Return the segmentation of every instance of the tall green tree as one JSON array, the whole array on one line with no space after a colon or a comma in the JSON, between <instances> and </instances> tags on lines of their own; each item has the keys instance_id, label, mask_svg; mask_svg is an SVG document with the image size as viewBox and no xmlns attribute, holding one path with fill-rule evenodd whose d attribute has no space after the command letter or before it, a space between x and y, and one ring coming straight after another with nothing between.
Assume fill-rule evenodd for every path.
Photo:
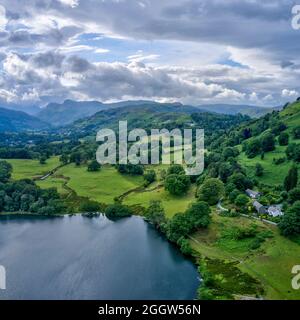
<instances>
[{"instance_id":1,"label":"tall green tree","mask_svg":"<svg viewBox=\"0 0 300 320\"><path fill-rule=\"evenodd\" d=\"M11 164L6 161L0 161L0 182L5 183L11 178L12 168Z\"/></svg>"},{"instance_id":2,"label":"tall green tree","mask_svg":"<svg viewBox=\"0 0 300 320\"><path fill-rule=\"evenodd\" d=\"M64 165L68 164L69 160L69 158L68 154L65 154L65 153L61 155L59 161L60 159L60 162Z\"/></svg>"},{"instance_id":3,"label":"tall green tree","mask_svg":"<svg viewBox=\"0 0 300 320\"><path fill-rule=\"evenodd\" d=\"M300 234L300 201L297 201L285 214L281 219L281 220L278 226L281 232L284 236L299 236Z\"/></svg>"},{"instance_id":4,"label":"tall green tree","mask_svg":"<svg viewBox=\"0 0 300 320\"><path fill-rule=\"evenodd\" d=\"M165 189L170 193L173 195L177 195L178 196L185 194L189 189L191 183L190 181L190 177L184 174L172 174L168 175L165 181Z\"/></svg>"},{"instance_id":5,"label":"tall green tree","mask_svg":"<svg viewBox=\"0 0 300 320\"><path fill-rule=\"evenodd\" d=\"M225 193L225 190L224 185L222 181L216 178L210 178L212 179L207 179L199 188L197 193L199 198L199 200L207 202L210 205L215 205L222 197Z\"/></svg>"},{"instance_id":6,"label":"tall green tree","mask_svg":"<svg viewBox=\"0 0 300 320\"><path fill-rule=\"evenodd\" d=\"M293 137L296 139L300 139L300 126L298 126L294 128L293 131Z\"/></svg>"},{"instance_id":7,"label":"tall green tree","mask_svg":"<svg viewBox=\"0 0 300 320\"><path fill-rule=\"evenodd\" d=\"M152 200L145 214L146 219L147 219L155 225L155 226L160 227L167 222L165 215L165 212L163 207L161 201L156 201Z\"/></svg>"},{"instance_id":8,"label":"tall green tree","mask_svg":"<svg viewBox=\"0 0 300 320\"><path fill-rule=\"evenodd\" d=\"M87 171L88 170L90 172L96 172L100 170L101 169L101 165L95 160L93 160L89 163Z\"/></svg>"},{"instance_id":9,"label":"tall green tree","mask_svg":"<svg viewBox=\"0 0 300 320\"><path fill-rule=\"evenodd\" d=\"M264 134L263 135L261 139L262 150L265 152L267 152L275 150L275 140L274 135L269 132L268 132Z\"/></svg>"},{"instance_id":10,"label":"tall green tree","mask_svg":"<svg viewBox=\"0 0 300 320\"><path fill-rule=\"evenodd\" d=\"M278 138L279 145L282 146L287 146L289 142L289 134L285 132L281 132Z\"/></svg>"},{"instance_id":11,"label":"tall green tree","mask_svg":"<svg viewBox=\"0 0 300 320\"><path fill-rule=\"evenodd\" d=\"M43 154L40 158L39 162L41 162L39 163L43 165L46 164L47 158L45 155L44 156Z\"/></svg>"},{"instance_id":12,"label":"tall green tree","mask_svg":"<svg viewBox=\"0 0 300 320\"><path fill-rule=\"evenodd\" d=\"M156 179L156 174L155 170L147 170L144 174L145 186L147 186L154 182Z\"/></svg>"},{"instance_id":13,"label":"tall green tree","mask_svg":"<svg viewBox=\"0 0 300 320\"><path fill-rule=\"evenodd\" d=\"M185 172L185 171L182 165L176 164L171 166L170 166L167 173L168 175L175 174L181 174Z\"/></svg>"},{"instance_id":14,"label":"tall green tree","mask_svg":"<svg viewBox=\"0 0 300 320\"><path fill-rule=\"evenodd\" d=\"M293 166L289 171L287 177L285 178L284 185L286 191L289 191L293 189L297 186L298 180L298 170L296 166Z\"/></svg>"},{"instance_id":15,"label":"tall green tree","mask_svg":"<svg viewBox=\"0 0 300 320\"><path fill-rule=\"evenodd\" d=\"M194 229L203 228L207 228L210 223L211 220L210 215L211 211L209 205L205 202L202 201L191 204L185 213L187 216Z\"/></svg>"},{"instance_id":16,"label":"tall green tree","mask_svg":"<svg viewBox=\"0 0 300 320\"><path fill-rule=\"evenodd\" d=\"M255 174L258 178L259 177L263 176L264 172L264 170L263 166L259 163L257 163L255 167Z\"/></svg>"}]
</instances>

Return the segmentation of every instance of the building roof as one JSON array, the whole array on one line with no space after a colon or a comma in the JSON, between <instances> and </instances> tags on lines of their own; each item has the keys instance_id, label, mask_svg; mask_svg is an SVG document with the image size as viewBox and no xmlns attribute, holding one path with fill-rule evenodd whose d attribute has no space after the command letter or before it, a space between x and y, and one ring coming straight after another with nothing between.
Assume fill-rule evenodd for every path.
<instances>
[{"instance_id":1,"label":"building roof","mask_svg":"<svg viewBox=\"0 0 300 320\"><path fill-rule=\"evenodd\" d=\"M251 196L256 196L260 195L260 193L256 191L249 189L248 190L247 188L246 193Z\"/></svg>"},{"instance_id":2,"label":"building roof","mask_svg":"<svg viewBox=\"0 0 300 320\"><path fill-rule=\"evenodd\" d=\"M268 209L268 213L273 216L278 216L283 215L282 208L280 205L272 205L274 206L270 206Z\"/></svg>"},{"instance_id":3,"label":"building roof","mask_svg":"<svg viewBox=\"0 0 300 320\"><path fill-rule=\"evenodd\" d=\"M257 201L254 201L253 204L254 207L258 209L262 207L263 207L263 205Z\"/></svg>"}]
</instances>

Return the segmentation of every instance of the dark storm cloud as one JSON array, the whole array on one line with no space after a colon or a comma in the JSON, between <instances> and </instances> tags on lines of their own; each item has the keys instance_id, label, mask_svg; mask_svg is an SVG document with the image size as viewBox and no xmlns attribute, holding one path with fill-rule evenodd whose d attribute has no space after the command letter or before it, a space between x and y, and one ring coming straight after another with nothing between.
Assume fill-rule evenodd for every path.
<instances>
[{"instance_id":1,"label":"dark storm cloud","mask_svg":"<svg viewBox=\"0 0 300 320\"><path fill-rule=\"evenodd\" d=\"M37 68L42 68L53 67L60 68L63 60L64 60L65 57L61 54L54 52L49 51L44 53L39 53L33 56L32 60L35 66L39 67Z\"/></svg>"},{"instance_id":2,"label":"dark storm cloud","mask_svg":"<svg viewBox=\"0 0 300 320\"><path fill-rule=\"evenodd\" d=\"M69 65L70 71L76 73L80 73L85 72L89 69L92 68L92 65L86 60L77 56L72 56L68 58L67 62Z\"/></svg>"}]
</instances>

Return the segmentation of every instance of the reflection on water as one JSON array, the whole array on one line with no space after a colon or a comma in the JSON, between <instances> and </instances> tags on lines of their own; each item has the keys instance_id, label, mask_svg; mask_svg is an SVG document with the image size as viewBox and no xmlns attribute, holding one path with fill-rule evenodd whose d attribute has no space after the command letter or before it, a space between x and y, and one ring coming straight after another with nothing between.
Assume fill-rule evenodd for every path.
<instances>
[{"instance_id":1,"label":"reflection on water","mask_svg":"<svg viewBox=\"0 0 300 320\"><path fill-rule=\"evenodd\" d=\"M0 299L194 299L199 282L197 271L193 264L184 258L176 248L168 242L151 226L138 217L133 217L115 221L111 221L103 217L90 219L79 216L56 218L30 217L11 217L0 217L0 265L5 266L7 275L7 290L0 290Z\"/></svg>"}]
</instances>

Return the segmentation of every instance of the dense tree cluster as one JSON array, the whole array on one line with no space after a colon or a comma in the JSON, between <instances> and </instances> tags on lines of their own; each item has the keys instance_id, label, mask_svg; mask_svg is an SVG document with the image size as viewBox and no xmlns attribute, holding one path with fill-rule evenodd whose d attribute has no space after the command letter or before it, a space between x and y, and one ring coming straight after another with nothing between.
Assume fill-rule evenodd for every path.
<instances>
[{"instance_id":1,"label":"dense tree cluster","mask_svg":"<svg viewBox=\"0 0 300 320\"><path fill-rule=\"evenodd\" d=\"M189 190L191 182L190 177L186 175L184 170L182 166L178 165L174 165L169 168L165 181L165 188L170 194L174 195L179 196L184 194Z\"/></svg>"},{"instance_id":2,"label":"dense tree cluster","mask_svg":"<svg viewBox=\"0 0 300 320\"><path fill-rule=\"evenodd\" d=\"M109 205L105 210L105 215L109 218L115 218L124 217L128 217L132 215L132 212L129 207L123 205L119 203L114 203L116 204Z\"/></svg>"},{"instance_id":3,"label":"dense tree cluster","mask_svg":"<svg viewBox=\"0 0 300 320\"><path fill-rule=\"evenodd\" d=\"M33 152L28 150L27 148L13 148L3 147L1 148L0 149L0 159L32 159L36 157L38 157L39 154Z\"/></svg>"},{"instance_id":4,"label":"dense tree cluster","mask_svg":"<svg viewBox=\"0 0 300 320\"><path fill-rule=\"evenodd\" d=\"M88 169L86 169L90 172L95 172L100 171L101 167L101 166L96 160L92 160L88 165Z\"/></svg>"},{"instance_id":5,"label":"dense tree cluster","mask_svg":"<svg viewBox=\"0 0 300 320\"><path fill-rule=\"evenodd\" d=\"M18 212L22 213L24 212L41 214L42 215L48 215L64 213L67 210L56 189L53 188L49 189L40 189L33 181L29 180L20 180L20 181L4 183L0 183L0 211L5 212Z\"/></svg>"},{"instance_id":6,"label":"dense tree cluster","mask_svg":"<svg viewBox=\"0 0 300 320\"><path fill-rule=\"evenodd\" d=\"M246 141L243 145L243 149L249 158L253 158L258 155L264 152L269 152L274 150L275 148L275 137L272 133L268 132L263 134L261 138L253 138Z\"/></svg>"},{"instance_id":7,"label":"dense tree cluster","mask_svg":"<svg viewBox=\"0 0 300 320\"><path fill-rule=\"evenodd\" d=\"M205 202L199 201L201 202L194 203L187 209L185 213L179 213L175 215L172 219L168 221L166 229L167 231L167 236L169 240L176 243L182 238L184 238L200 228L207 228L211 220L210 215L211 211L208 204Z\"/></svg>"},{"instance_id":8,"label":"dense tree cluster","mask_svg":"<svg viewBox=\"0 0 300 320\"><path fill-rule=\"evenodd\" d=\"M0 161L0 212L24 212L35 213L44 215L59 214L68 211L55 188L47 189L41 189L33 181L28 179L10 182L10 180L13 167L6 161Z\"/></svg>"},{"instance_id":9,"label":"dense tree cluster","mask_svg":"<svg viewBox=\"0 0 300 320\"><path fill-rule=\"evenodd\" d=\"M296 162L300 162L300 144L291 143L293 144L289 144L286 150L286 154L288 159L290 160L294 160Z\"/></svg>"},{"instance_id":10,"label":"dense tree cluster","mask_svg":"<svg viewBox=\"0 0 300 320\"><path fill-rule=\"evenodd\" d=\"M89 200L85 200L87 201L82 202L80 206L80 210L81 212L94 213L99 211L100 209L100 204L97 202Z\"/></svg>"},{"instance_id":11,"label":"dense tree cluster","mask_svg":"<svg viewBox=\"0 0 300 320\"><path fill-rule=\"evenodd\" d=\"M11 174L13 169L11 165L11 164L6 161L0 161L0 183L4 183L8 182L11 176Z\"/></svg>"},{"instance_id":12,"label":"dense tree cluster","mask_svg":"<svg viewBox=\"0 0 300 320\"><path fill-rule=\"evenodd\" d=\"M117 165L117 169L121 174L138 175L143 175L144 173L144 169L142 165L135 165L128 163L130 164L121 164Z\"/></svg>"}]
</instances>

